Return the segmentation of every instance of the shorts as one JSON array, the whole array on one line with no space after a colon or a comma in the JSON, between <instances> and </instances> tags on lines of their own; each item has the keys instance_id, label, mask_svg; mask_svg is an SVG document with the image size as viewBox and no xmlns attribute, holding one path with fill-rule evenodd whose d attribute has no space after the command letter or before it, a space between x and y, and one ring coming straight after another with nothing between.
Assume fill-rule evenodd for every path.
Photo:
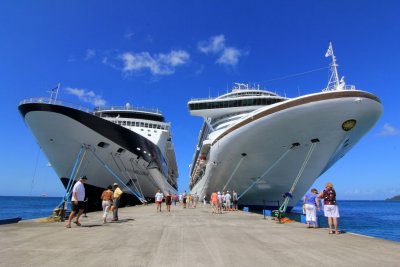
<instances>
[{"instance_id":1,"label":"shorts","mask_svg":"<svg viewBox=\"0 0 400 267\"><path fill-rule=\"evenodd\" d=\"M76 212L77 214L79 211L80 210L84 210L85 206L84 201L78 201L78 205L77 203L76 205L74 201L72 201L72 208L71 206L72 211Z\"/></svg>"},{"instance_id":2,"label":"shorts","mask_svg":"<svg viewBox=\"0 0 400 267\"><path fill-rule=\"evenodd\" d=\"M337 218L341 217L339 215L339 210L337 205L324 205L324 213L325 217Z\"/></svg>"},{"instance_id":3,"label":"shorts","mask_svg":"<svg viewBox=\"0 0 400 267\"><path fill-rule=\"evenodd\" d=\"M311 204L305 204L306 216L306 221L309 222L316 222L316 206Z\"/></svg>"}]
</instances>

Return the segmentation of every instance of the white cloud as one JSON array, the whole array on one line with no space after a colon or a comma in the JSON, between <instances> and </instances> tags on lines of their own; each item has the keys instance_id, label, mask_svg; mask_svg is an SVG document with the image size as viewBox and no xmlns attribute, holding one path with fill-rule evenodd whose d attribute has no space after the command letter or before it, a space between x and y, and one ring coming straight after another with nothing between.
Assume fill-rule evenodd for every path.
<instances>
[{"instance_id":1,"label":"white cloud","mask_svg":"<svg viewBox=\"0 0 400 267\"><path fill-rule=\"evenodd\" d=\"M399 134L400 132L400 131L389 124L387 123L386 122L383 126L383 127L379 133L377 134L380 136L394 136Z\"/></svg>"},{"instance_id":2,"label":"white cloud","mask_svg":"<svg viewBox=\"0 0 400 267\"><path fill-rule=\"evenodd\" d=\"M152 55L148 52L134 53L130 52L126 52L120 55L119 59L123 61L123 65L122 70L125 74L131 74L136 71L139 71L147 69L154 75L169 75L174 73L177 66L186 64L191 56L185 51L181 50L176 51L174 50L167 54L161 54Z\"/></svg>"},{"instance_id":3,"label":"white cloud","mask_svg":"<svg viewBox=\"0 0 400 267\"><path fill-rule=\"evenodd\" d=\"M130 40L132 39L135 34L132 32L128 31L124 34L124 38Z\"/></svg>"},{"instance_id":4,"label":"white cloud","mask_svg":"<svg viewBox=\"0 0 400 267\"><path fill-rule=\"evenodd\" d=\"M93 49L87 49L86 52L85 60L88 60L92 58L96 55L96 51Z\"/></svg>"},{"instance_id":5,"label":"white cloud","mask_svg":"<svg viewBox=\"0 0 400 267\"><path fill-rule=\"evenodd\" d=\"M225 45L225 39L224 35L219 35L217 36L212 37L207 41L203 41L198 44L198 48L201 52L206 53L217 53L224 49Z\"/></svg>"},{"instance_id":6,"label":"white cloud","mask_svg":"<svg viewBox=\"0 0 400 267\"><path fill-rule=\"evenodd\" d=\"M234 66L238 64L239 58L242 54L241 51L235 48L231 47L226 47L228 48L224 48L222 55L218 58L217 63L221 64Z\"/></svg>"},{"instance_id":7,"label":"white cloud","mask_svg":"<svg viewBox=\"0 0 400 267\"><path fill-rule=\"evenodd\" d=\"M198 43L198 48L200 52L207 54L217 54L218 56L216 63L229 66L235 66L239 63L239 58L245 54L242 51L236 48L232 47L228 47L225 42L225 35L218 35L213 37L212 37L207 41L203 41Z\"/></svg>"},{"instance_id":8,"label":"white cloud","mask_svg":"<svg viewBox=\"0 0 400 267\"><path fill-rule=\"evenodd\" d=\"M77 96L79 99L87 103L90 103L95 106L103 106L107 103L106 102L100 95L96 95L93 91L89 91L85 89L81 89L68 87L64 89L69 93L69 94Z\"/></svg>"}]
</instances>

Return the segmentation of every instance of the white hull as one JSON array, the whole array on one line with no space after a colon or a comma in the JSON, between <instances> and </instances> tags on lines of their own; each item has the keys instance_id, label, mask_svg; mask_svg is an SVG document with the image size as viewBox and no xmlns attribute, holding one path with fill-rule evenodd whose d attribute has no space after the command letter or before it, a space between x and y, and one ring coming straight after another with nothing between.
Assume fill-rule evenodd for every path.
<instances>
[{"instance_id":1,"label":"white hull","mask_svg":"<svg viewBox=\"0 0 400 267\"><path fill-rule=\"evenodd\" d=\"M252 114L252 118L245 118L228 128L213 140L204 174L198 182L192 188L191 192L209 197L213 191L235 190L239 196L243 194L238 203L245 206L264 206L264 201L266 206L277 206L283 202L282 194L290 190L303 165L304 170L293 192L293 197L288 205L289 208L296 204L317 178L348 152L374 125L383 111L382 105L375 96L361 91L337 91L309 95L289 100L273 106L267 106L259 109ZM356 126L349 131L344 131L341 126L345 121L351 119L356 120ZM311 148L313 139L318 139L308 161L304 162ZM296 142L300 146L290 149ZM251 186L256 180L258 182Z\"/></svg>"},{"instance_id":2,"label":"white hull","mask_svg":"<svg viewBox=\"0 0 400 267\"><path fill-rule=\"evenodd\" d=\"M88 178L88 185L103 189L116 182L120 184L121 189L128 194L137 193L147 198L153 198L158 189L175 193L176 189L170 185L162 171L163 167L157 165L150 168L149 161L140 156L137 151L123 146L117 141L123 139L121 135L127 131L120 126L91 115L85 116L91 116L105 125L98 125L103 129L108 126L112 126L109 136L117 138L108 138L80 121L65 114L51 110L32 110L23 115L25 120L58 176L61 180L69 179L74 168L79 171L73 176L78 177L85 174ZM128 144L134 142L139 146L144 144L144 137L135 134L135 140L124 140ZM97 144L106 142L107 146L101 147ZM156 155L156 148L154 144L152 153ZM90 149L81 150L83 144ZM82 156L77 158L80 150ZM124 150L118 154L119 148ZM83 112L70 109L74 112Z\"/></svg>"}]
</instances>

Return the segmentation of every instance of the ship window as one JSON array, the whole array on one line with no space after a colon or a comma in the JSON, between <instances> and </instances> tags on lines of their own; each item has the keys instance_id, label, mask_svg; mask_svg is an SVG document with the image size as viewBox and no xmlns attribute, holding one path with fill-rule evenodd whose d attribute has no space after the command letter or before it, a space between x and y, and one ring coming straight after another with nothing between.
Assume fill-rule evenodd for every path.
<instances>
[{"instance_id":1,"label":"ship window","mask_svg":"<svg viewBox=\"0 0 400 267\"><path fill-rule=\"evenodd\" d=\"M159 125L158 124L157 129L160 129L162 127Z\"/></svg>"},{"instance_id":2,"label":"ship window","mask_svg":"<svg viewBox=\"0 0 400 267\"><path fill-rule=\"evenodd\" d=\"M139 122L136 122L136 126L139 127Z\"/></svg>"},{"instance_id":3,"label":"ship window","mask_svg":"<svg viewBox=\"0 0 400 267\"><path fill-rule=\"evenodd\" d=\"M103 148L105 148L109 146L109 144L104 142L100 142L96 145Z\"/></svg>"},{"instance_id":4,"label":"ship window","mask_svg":"<svg viewBox=\"0 0 400 267\"><path fill-rule=\"evenodd\" d=\"M156 132L158 131L154 130L155 133L158 133Z\"/></svg>"},{"instance_id":5,"label":"ship window","mask_svg":"<svg viewBox=\"0 0 400 267\"><path fill-rule=\"evenodd\" d=\"M151 136L151 134L148 134L148 136Z\"/></svg>"},{"instance_id":6,"label":"ship window","mask_svg":"<svg viewBox=\"0 0 400 267\"><path fill-rule=\"evenodd\" d=\"M148 128L149 127L147 122L146 124L145 122L145 127Z\"/></svg>"},{"instance_id":7,"label":"ship window","mask_svg":"<svg viewBox=\"0 0 400 267\"><path fill-rule=\"evenodd\" d=\"M123 120L122 125L126 126L126 121L124 121Z\"/></svg>"},{"instance_id":8,"label":"ship window","mask_svg":"<svg viewBox=\"0 0 400 267\"><path fill-rule=\"evenodd\" d=\"M140 122L140 126L143 127L144 127L144 123L142 122Z\"/></svg>"},{"instance_id":9,"label":"ship window","mask_svg":"<svg viewBox=\"0 0 400 267\"><path fill-rule=\"evenodd\" d=\"M144 131L143 127L142 129L141 127L141 131Z\"/></svg>"},{"instance_id":10,"label":"ship window","mask_svg":"<svg viewBox=\"0 0 400 267\"><path fill-rule=\"evenodd\" d=\"M149 124L149 128L153 128L153 125L151 124Z\"/></svg>"}]
</instances>

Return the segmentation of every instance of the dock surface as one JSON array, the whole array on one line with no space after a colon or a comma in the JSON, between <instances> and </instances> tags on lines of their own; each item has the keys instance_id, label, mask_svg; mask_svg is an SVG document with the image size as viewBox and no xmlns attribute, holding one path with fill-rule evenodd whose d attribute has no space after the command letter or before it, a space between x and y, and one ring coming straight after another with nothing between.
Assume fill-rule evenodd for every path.
<instances>
[{"instance_id":1,"label":"dock surface","mask_svg":"<svg viewBox=\"0 0 400 267\"><path fill-rule=\"evenodd\" d=\"M36 220L22 221L16 224L0 226L0 266L186 266L337 266L400 266L400 243L348 233L337 235L329 235L327 229L307 229L304 224L296 223L279 224L269 218L264 220L262 215L239 211L224 212L224 214L211 214L210 206L204 207L202 203L195 209L184 209L180 206L172 206L170 213L166 212L164 205L162 213L157 213L155 205L128 207L119 210L120 221L102 225L101 212L89 213L87 218L81 218L82 227L74 225L69 229L65 228L65 223L41 223Z\"/></svg>"}]
</instances>

